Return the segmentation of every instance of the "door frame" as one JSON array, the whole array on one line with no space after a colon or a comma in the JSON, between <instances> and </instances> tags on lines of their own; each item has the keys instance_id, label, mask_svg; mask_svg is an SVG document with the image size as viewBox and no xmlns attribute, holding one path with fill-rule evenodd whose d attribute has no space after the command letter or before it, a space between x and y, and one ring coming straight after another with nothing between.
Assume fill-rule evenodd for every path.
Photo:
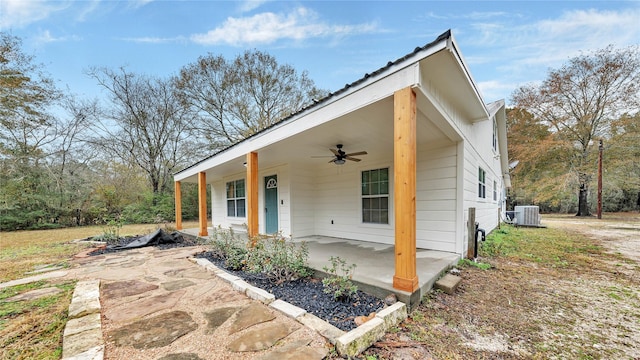
<instances>
[{"instance_id":1,"label":"door frame","mask_svg":"<svg viewBox=\"0 0 640 360\"><path fill-rule=\"evenodd\" d=\"M279 184L278 173L263 176L263 185L264 217L264 230L265 234L272 234L276 233L280 230L279 227L280 218L279 211ZM267 210L267 191L271 189L267 188L268 184L268 178L275 178L276 183L275 192L275 205L276 227L275 231L269 232L268 225L269 224L268 220L269 214Z\"/></svg>"}]
</instances>

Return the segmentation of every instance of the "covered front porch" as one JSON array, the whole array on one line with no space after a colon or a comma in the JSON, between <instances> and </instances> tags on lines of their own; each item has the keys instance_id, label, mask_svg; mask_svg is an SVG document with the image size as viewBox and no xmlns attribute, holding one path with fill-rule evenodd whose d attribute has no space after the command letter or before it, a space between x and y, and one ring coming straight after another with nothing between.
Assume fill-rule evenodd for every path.
<instances>
[{"instance_id":1,"label":"covered front porch","mask_svg":"<svg viewBox=\"0 0 640 360\"><path fill-rule=\"evenodd\" d=\"M408 297L420 298L423 289L429 289L439 274L464 253L464 192L474 193L475 184L465 181L467 143L460 130L488 117L486 109L469 83L467 71L453 49L454 44L448 31L431 43L328 96L250 137L192 165L175 175L177 229L181 228L181 183L198 183L199 192L200 236L208 236L207 221L223 228L235 228L245 225L250 236L279 232L293 241L307 240L312 243L311 266L320 271L333 254L358 265L355 280ZM339 156L344 145L345 154L360 155L355 159ZM207 203L207 189L211 189L211 200ZM208 205L212 215L207 219ZM426 253L422 249L437 250Z\"/></svg>"},{"instance_id":2,"label":"covered front porch","mask_svg":"<svg viewBox=\"0 0 640 360\"><path fill-rule=\"evenodd\" d=\"M394 245L377 243L340 238L314 235L306 237L294 239L295 242L305 242L308 246L309 252L308 265L320 276L324 275L323 267L330 267L329 259L333 256L338 256L349 264L356 264L353 274L353 281L358 284L359 289L376 297L383 298L391 293L395 293L399 300L405 303L411 308L419 303L421 299L432 287L441 274L458 262L459 257L456 253L422 249L416 249L416 269L418 280L418 289L412 293L393 288L393 278L395 270L394 257ZM194 236L198 236L199 228L181 230L185 233ZM210 232L214 231L210 228Z\"/></svg>"}]
</instances>

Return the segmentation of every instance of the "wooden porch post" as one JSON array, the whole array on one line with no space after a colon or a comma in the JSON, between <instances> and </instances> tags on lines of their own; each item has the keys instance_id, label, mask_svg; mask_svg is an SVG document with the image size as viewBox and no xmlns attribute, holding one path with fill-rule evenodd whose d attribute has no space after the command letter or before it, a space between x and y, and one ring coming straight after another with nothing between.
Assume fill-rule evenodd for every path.
<instances>
[{"instance_id":1,"label":"wooden porch post","mask_svg":"<svg viewBox=\"0 0 640 360\"><path fill-rule=\"evenodd\" d=\"M179 181L175 181L174 183L175 189L174 193L175 197L175 215L176 229L178 230L182 230L182 219L181 198L181 182Z\"/></svg>"},{"instance_id":2,"label":"wooden porch post","mask_svg":"<svg viewBox=\"0 0 640 360\"><path fill-rule=\"evenodd\" d=\"M198 177L198 192L199 214L199 236L208 236L207 225L207 212L206 179L206 172L199 172Z\"/></svg>"},{"instance_id":3,"label":"wooden porch post","mask_svg":"<svg viewBox=\"0 0 640 360\"><path fill-rule=\"evenodd\" d=\"M395 289L412 292L418 289L418 279L416 271L416 137L416 96L412 89L408 87L394 92L394 197L395 219L395 274L393 278L393 285Z\"/></svg>"},{"instance_id":4,"label":"wooden porch post","mask_svg":"<svg viewBox=\"0 0 640 360\"><path fill-rule=\"evenodd\" d=\"M248 234L251 239L259 234L258 224L258 154L255 152L251 152L247 154L247 194L246 192L247 207Z\"/></svg>"}]
</instances>

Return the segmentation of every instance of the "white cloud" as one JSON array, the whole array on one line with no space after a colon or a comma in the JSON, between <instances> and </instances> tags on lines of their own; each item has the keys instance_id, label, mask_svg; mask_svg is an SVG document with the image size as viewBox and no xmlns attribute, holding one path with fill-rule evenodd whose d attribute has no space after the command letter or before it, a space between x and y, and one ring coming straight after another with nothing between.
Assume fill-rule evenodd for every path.
<instances>
[{"instance_id":1,"label":"white cloud","mask_svg":"<svg viewBox=\"0 0 640 360\"><path fill-rule=\"evenodd\" d=\"M94 12L97 11L99 6L101 2L101 0L90 0L92 1L87 1L83 2L84 7L80 9L79 13L76 17L77 21L83 22L83 21L87 20L87 17Z\"/></svg>"},{"instance_id":2,"label":"white cloud","mask_svg":"<svg viewBox=\"0 0 640 360\"><path fill-rule=\"evenodd\" d=\"M268 12L257 14L250 17L242 17L238 18L230 17L219 27L203 34L195 34L191 36L191 40L197 43L208 45L225 44L236 46L262 44L270 44L280 39L300 40L311 38L321 38L335 36L342 36L376 32L380 31L375 23L370 23L354 25L331 25L319 20L317 14L311 10L304 7L300 7L287 14L279 14Z\"/></svg>"},{"instance_id":3,"label":"white cloud","mask_svg":"<svg viewBox=\"0 0 640 360\"><path fill-rule=\"evenodd\" d=\"M0 0L0 30L9 29L15 27L19 28L47 18L53 13L64 9L72 4L68 1L51 2L39 1L11 0Z\"/></svg>"},{"instance_id":4,"label":"white cloud","mask_svg":"<svg viewBox=\"0 0 640 360\"><path fill-rule=\"evenodd\" d=\"M186 42L186 40L188 40L181 36L177 36L179 37L170 37L166 38L154 37L149 37L127 38L122 38L121 40L132 42L158 44L176 42Z\"/></svg>"},{"instance_id":5,"label":"white cloud","mask_svg":"<svg viewBox=\"0 0 640 360\"><path fill-rule=\"evenodd\" d=\"M134 8L139 8L144 6L154 1L155 0L131 0L131 6Z\"/></svg>"},{"instance_id":6,"label":"white cloud","mask_svg":"<svg viewBox=\"0 0 640 360\"><path fill-rule=\"evenodd\" d=\"M527 83L537 83L543 80L550 68L558 68L570 59L583 53L601 49L611 44L618 48L640 43L640 27L637 22L640 17L640 8L634 7L615 11L605 11L592 9L567 11L556 17L527 23L496 22L485 24L472 24L472 30L478 34L470 45L485 49L480 54L469 58L469 65L495 69L492 80L478 83L486 99L490 99L500 97Z\"/></svg>"},{"instance_id":7,"label":"white cloud","mask_svg":"<svg viewBox=\"0 0 640 360\"><path fill-rule=\"evenodd\" d=\"M610 44L620 47L640 43L640 27L637 22L640 17L640 8L631 8L619 11L577 10L565 12L560 17L553 19L547 19L532 23L518 25L496 24L473 24L474 28L482 35L477 41L480 46L501 44L502 51L495 55L508 59L513 59L513 66L524 69L528 66L539 66L554 67L577 55L581 52L595 50L603 48Z\"/></svg>"},{"instance_id":8,"label":"white cloud","mask_svg":"<svg viewBox=\"0 0 640 360\"><path fill-rule=\"evenodd\" d=\"M482 96L485 101L493 101L501 99L505 97L504 94L512 92L518 85L518 84L512 82L497 80L486 81L478 82L477 84Z\"/></svg>"},{"instance_id":9,"label":"white cloud","mask_svg":"<svg viewBox=\"0 0 640 360\"><path fill-rule=\"evenodd\" d=\"M263 4L267 2L267 0L245 0L240 3L239 7L239 11L244 12L248 12L255 9L259 7Z\"/></svg>"},{"instance_id":10,"label":"white cloud","mask_svg":"<svg viewBox=\"0 0 640 360\"><path fill-rule=\"evenodd\" d=\"M81 40L81 38L77 36L67 36L57 37L53 36L49 30L42 31L35 39L37 43L50 43L54 42L73 41L77 41Z\"/></svg>"}]
</instances>

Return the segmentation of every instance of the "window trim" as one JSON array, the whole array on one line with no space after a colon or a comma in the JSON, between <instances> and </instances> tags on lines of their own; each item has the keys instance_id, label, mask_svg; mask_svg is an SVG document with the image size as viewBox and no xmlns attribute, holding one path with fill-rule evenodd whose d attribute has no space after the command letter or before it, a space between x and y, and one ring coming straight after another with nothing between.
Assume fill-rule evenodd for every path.
<instances>
[{"instance_id":1,"label":"window trim","mask_svg":"<svg viewBox=\"0 0 640 360\"><path fill-rule=\"evenodd\" d=\"M244 178L239 179L231 180L225 183L226 211L226 216L229 218L246 218L246 182ZM239 182L243 182L243 188L244 196L237 196L237 185ZM238 202L241 201L244 203L244 215L240 216L238 214ZM234 214L232 215L229 214L229 201L234 201ZM234 189L234 197L229 197L229 184L233 183Z\"/></svg>"},{"instance_id":2,"label":"window trim","mask_svg":"<svg viewBox=\"0 0 640 360\"><path fill-rule=\"evenodd\" d=\"M493 180L493 201L498 201L498 195L497 197L498 192L497 181L495 180Z\"/></svg>"},{"instance_id":3,"label":"window trim","mask_svg":"<svg viewBox=\"0 0 640 360\"><path fill-rule=\"evenodd\" d=\"M362 225L369 226L387 226L391 224L391 214L392 216L391 207L391 176L392 174L390 166L384 166L377 168L373 168L360 171L360 214L360 221ZM363 194L363 176L365 172L379 171L380 170L387 170L387 186L386 193L378 194ZM386 199L387 203L386 212L387 210L387 215L386 222L365 221L364 217L364 213L365 209L363 202L364 199L372 199L375 198L382 198Z\"/></svg>"},{"instance_id":4,"label":"window trim","mask_svg":"<svg viewBox=\"0 0 640 360\"><path fill-rule=\"evenodd\" d=\"M486 199L486 172L482 167L478 167L478 198L485 199Z\"/></svg>"},{"instance_id":5,"label":"window trim","mask_svg":"<svg viewBox=\"0 0 640 360\"><path fill-rule=\"evenodd\" d=\"M498 150L498 143L497 126L497 122L494 116L493 121L493 127L492 146L493 150L496 151Z\"/></svg>"}]
</instances>

